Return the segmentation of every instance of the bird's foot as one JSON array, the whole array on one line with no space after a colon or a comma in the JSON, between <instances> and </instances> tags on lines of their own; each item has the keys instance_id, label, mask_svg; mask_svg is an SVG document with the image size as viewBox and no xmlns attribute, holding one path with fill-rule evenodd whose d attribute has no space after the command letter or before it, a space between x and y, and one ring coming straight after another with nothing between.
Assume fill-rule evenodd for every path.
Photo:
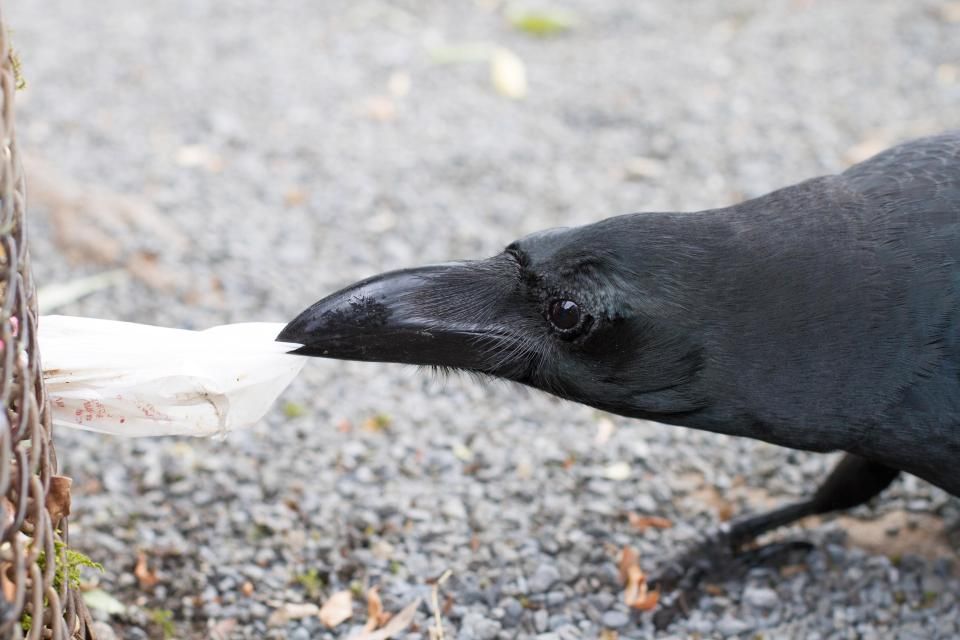
<instances>
[{"instance_id":1,"label":"bird's foot","mask_svg":"<svg viewBox=\"0 0 960 640\"><path fill-rule=\"evenodd\" d=\"M664 629L679 617L687 615L710 586L742 575L754 567L763 566L780 566L794 560L798 554L806 555L813 547L809 542L799 540L776 542L756 547L742 548L733 542L730 526L725 525L662 567L647 581L651 586L659 589L661 595L659 605L653 617L654 624L659 629Z\"/></svg>"}]
</instances>

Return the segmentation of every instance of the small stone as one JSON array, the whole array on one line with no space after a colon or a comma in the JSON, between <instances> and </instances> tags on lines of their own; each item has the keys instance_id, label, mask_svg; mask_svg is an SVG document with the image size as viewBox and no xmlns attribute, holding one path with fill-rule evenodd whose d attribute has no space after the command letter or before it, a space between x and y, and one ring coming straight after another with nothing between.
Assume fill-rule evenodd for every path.
<instances>
[{"instance_id":1,"label":"small stone","mask_svg":"<svg viewBox=\"0 0 960 640\"><path fill-rule=\"evenodd\" d=\"M495 640L501 629L501 625L496 621L480 613L471 611L463 617L461 625L461 632L465 637L469 637L475 640Z\"/></svg>"},{"instance_id":2,"label":"small stone","mask_svg":"<svg viewBox=\"0 0 960 640\"><path fill-rule=\"evenodd\" d=\"M601 619L601 623L605 628L614 629L619 629L625 627L629 622L629 616L624 612L616 610L611 610L604 613Z\"/></svg>"},{"instance_id":3,"label":"small stone","mask_svg":"<svg viewBox=\"0 0 960 640\"><path fill-rule=\"evenodd\" d=\"M103 640L117 640L117 636L111 627L106 622L98 621L93 623L93 628L96 638Z\"/></svg>"},{"instance_id":4,"label":"small stone","mask_svg":"<svg viewBox=\"0 0 960 640\"><path fill-rule=\"evenodd\" d=\"M560 573L554 564L541 564L534 573L528 580L528 585L532 593L543 593L549 590L551 586L560 580Z\"/></svg>"},{"instance_id":5,"label":"small stone","mask_svg":"<svg viewBox=\"0 0 960 640\"><path fill-rule=\"evenodd\" d=\"M735 636L746 632L750 630L751 626L747 623L729 616L726 616L717 623L716 628L723 637Z\"/></svg>"},{"instance_id":6,"label":"small stone","mask_svg":"<svg viewBox=\"0 0 960 640\"><path fill-rule=\"evenodd\" d=\"M513 598L508 598L501 602L500 606L503 608L504 614L501 621L503 626L507 628L511 628L517 626L521 620L523 615L524 609L521 603L517 600Z\"/></svg>"},{"instance_id":7,"label":"small stone","mask_svg":"<svg viewBox=\"0 0 960 640\"><path fill-rule=\"evenodd\" d=\"M302 627L298 627L290 634L289 639L292 640L310 640L310 633L306 628Z\"/></svg>"},{"instance_id":8,"label":"small stone","mask_svg":"<svg viewBox=\"0 0 960 640\"><path fill-rule=\"evenodd\" d=\"M749 606L761 609L771 609L777 606L780 602L779 594L772 589L764 587L758 587L748 586L743 592L743 601Z\"/></svg>"},{"instance_id":9,"label":"small stone","mask_svg":"<svg viewBox=\"0 0 960 640\"><path fill-rule=\"evenodd\" d=\"M543 633L547 631L549 618L547 611L544 609L540 609L535 612L534 617L534 625L539 633Z\"/></svg>"}]
</instances>

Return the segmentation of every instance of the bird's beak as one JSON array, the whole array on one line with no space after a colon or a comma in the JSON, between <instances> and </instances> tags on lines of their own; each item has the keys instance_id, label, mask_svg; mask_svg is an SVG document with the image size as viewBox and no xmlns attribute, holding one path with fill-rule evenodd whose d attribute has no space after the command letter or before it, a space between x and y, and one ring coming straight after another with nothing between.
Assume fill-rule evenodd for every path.
<instances>
[{"instance_id":1,"label":"bird's beak","mask_svg":"<svg viewBox=\"0 0 960 640\"><path fill-rule=\"evenodd\" d=\"M291 353L339 359L453 367L481 371L489 370L490 351L488 341L497 337L497 308L503 305L503 284L509 268L502 260L492 259L484 261L452 263L385 273L362 281L324 298L303 312L283 329L276 340L304 345Z\"/></svg>"}]
</instances>

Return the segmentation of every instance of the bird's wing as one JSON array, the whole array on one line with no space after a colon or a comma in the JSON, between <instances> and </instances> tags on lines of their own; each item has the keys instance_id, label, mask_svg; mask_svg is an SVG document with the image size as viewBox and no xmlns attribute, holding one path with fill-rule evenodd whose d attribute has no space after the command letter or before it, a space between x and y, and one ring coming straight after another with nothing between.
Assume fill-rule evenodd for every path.
<instances>
[{"instance_id":1,"label":"bird's wing","mask_svg":"<svg viewBox=\"0 0 960 640\"><path fill-rule=\"evenodd\" d=\"M850 168L841 175L848 187L865 195L876 195L895 196L895 201L908 202L922 211L932 206L956 212L960 209L960 129L938 135L915 140L896 146Z\"/></svg>"}]
</instances>

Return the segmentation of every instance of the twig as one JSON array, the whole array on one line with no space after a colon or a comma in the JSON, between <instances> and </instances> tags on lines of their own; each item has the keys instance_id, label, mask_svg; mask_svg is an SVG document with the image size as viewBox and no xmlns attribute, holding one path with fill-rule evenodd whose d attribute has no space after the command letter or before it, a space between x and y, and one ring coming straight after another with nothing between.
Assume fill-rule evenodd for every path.
<instances>
[{"instance_id":1,"label":"twig","mask_svg":"<svg viewBox=\"0 0 960 640\"><path fill-rule=\"evenodd\" d=\"M444 633L440 607L439 604L439 589L448 578L452 575L452 571L447 568L443 573L436 581L432 587L431 600L433 614L435 619L436 633L435 640L444 640L445 636Z\"/></svg>"}]
</instances>

